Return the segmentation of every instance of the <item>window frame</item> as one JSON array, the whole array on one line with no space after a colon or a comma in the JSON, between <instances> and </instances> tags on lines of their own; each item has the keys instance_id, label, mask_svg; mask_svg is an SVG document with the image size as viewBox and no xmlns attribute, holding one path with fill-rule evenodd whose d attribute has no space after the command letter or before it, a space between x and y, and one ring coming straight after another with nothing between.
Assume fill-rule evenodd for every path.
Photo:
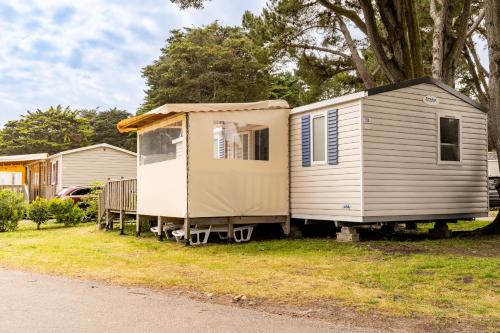
<instances>
[{"instance_id":1,"label":"window frame","mask_svg":"<svg viewBox=\"0 0 500 333\"><path fill-rule=\"evenodd\" d=\"M327 131L328 129L327 114L326 111L311 113L310 116L310 153L311 165L327 165L328 155L327 157L328 149ZM314 118L324 117L324 151L324 160L318 161L314 161Z\"/></svg>"},{"instance_id":2,"label":"window frame","mask_svg":"<svg viewBox=\"0 0 500 333\"><path fill-rule=\"evenodd\" d=\"M461 165L463 161L463 140L462 123L462 119L461 115L450 113L436 113L437 133L437 164ZM445 161L441 160L441 129L440 122L441 118L456 119L459 123L458 128L459 132L458 141L459 161Z\"/></svg>"},{"instance_id":3,"label":"window frame","mask_svg":"<svg viewBox=\"0 0 500 333\"><path fill-rule=\"evenodd\" d=\"M265 161L269 162L270 160L271 155L270 150L270 141L271 143L270 134L270 127L266 125L261 125L251 131L251 137L250 150L252 158L253 161ZM256 144L255 135L258 131L262 131L267 129L268 131L267 154L267 160L259 159L257 160L256 157L255 142Z\"/></svg>"},{"instance_id":4,"label":"window frame","mask_svg":"<svg viewBox=\"0 0 500 333\"><path fill-rule=\"evenodd\" d=\"M243 131L241 132L233 133L232 138L232 159L235 160L254 160L252 159L251 142L251 132L254 132L252 131ZM242 144L242 158L236 158L236 142L235 138L239 138L240 141L243 145L243 140L241 140L241 138L246 135L247 137L247 143L246 147L247 151L247 159L244 158L244 148L245 148Z\"/></svg>"},{"instance_id":5,"label":"window frame","mask_svg":"<svg viewBox=\"0 0 500 333\"><path fill-rule=\"evenodd\" d=\"M269 162L271 159L271 150L270 125L262 124L252 124L246 123L244 124L255 126L250 129L233 133L227 139L223 129L219 134L213 131L212 152L212 158L217 160L240 161L248 161ZM257 160L255 156L255 138L254 136L257 131L261 131L267 129L268 131L268 138L267 147L268 151L267 155L268 159L266 160L261 159ZM246 147L248 156L247 159L241 158L236 158L236 138L240 138L245 135L247 138L247 143ZM218 153L223 153L223 156L215 157L215 141L216 139L219 143L221 139L224 143L225 151L221 152L219 149ZM214 125L216 122L240 124L240 122L225 120L214 120ZM244 146L241 147L244 151Z\"/></svg>"},{"instance_id":6,"label":"window frame","mask_svg":"<svg viewBox=\"0 0 500 333\"><path fill-rule=\"evenodd\" d=\"M59 167L59 160L54 160L56 161L52 161L50 166L51 168L51 176L50 185L55 186L53 185L58 185Z\"/></svg>"},{"instance_id":7,"label":"window frame","mask_svg":"<svg viewBox=\"0 0 500 333\"><path fill-rule=\"evenodd\" d=\"M148 127L141 131L137 135L137 147L138 167L143 167L149 165L160 163L163 163L171 161L175 161L186 156L186 152L187 146L185 138L186 136L186 128L185 117L181 116L175 116L177 117L170 118ZM181 156L177 156L177 152L175 158L149 163L142 163L141 159L142 155L141 142L142 138L139 137L145 135L156 130L168 128L178 122L182 123L181 124L181 129L180 136L177 138L172 140L171 144L175 145L179 144L183 144Z\"/></svg>"}]
</instances>

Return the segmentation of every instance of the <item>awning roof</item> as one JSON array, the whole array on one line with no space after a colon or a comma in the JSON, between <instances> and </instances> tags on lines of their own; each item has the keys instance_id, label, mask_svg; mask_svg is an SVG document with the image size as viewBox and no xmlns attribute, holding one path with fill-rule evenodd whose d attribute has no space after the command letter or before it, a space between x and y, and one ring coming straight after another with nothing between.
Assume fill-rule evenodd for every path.
<instances>
[{"instance_id":1,"label":"awning roof","mask_svg":"<svg viewBox=\"0 0 500 333\"><path fill-rule=\"evenodd\" d=\"M33 154L17 155L4 156L0 156L0 164L24 164L35 161L40 160L46 159L49 155L46 153L41 153L37 154Z\"/></svg>"},{"instance_id":2,"label":"awning roof","mask_svg":"<svg viewBox=\"0 0 500 333\"><path fill-rule=\"evenodd\" d=\"M269 101L264 101L249 103L204 103L182 104L166 104L144 114L120 121L117 126L118 129L121 133L135 131L141 127L162 119L166 118L174 114L180 113L199 112L212 112L235 111L261 110L272 109L288 109L290 108L287 102L283 100L267 100Z\"/></svg>"}]
</instances>

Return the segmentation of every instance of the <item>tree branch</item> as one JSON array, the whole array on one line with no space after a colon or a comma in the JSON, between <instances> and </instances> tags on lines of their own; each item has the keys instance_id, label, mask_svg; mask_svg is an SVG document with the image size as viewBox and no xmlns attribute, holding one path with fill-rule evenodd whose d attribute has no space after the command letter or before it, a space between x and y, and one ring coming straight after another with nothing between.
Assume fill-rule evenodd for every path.
<instances>
[{"instance_id":1,"label":"tree branch","mask_svg":"<svg viewBox=\"0 0 500 333\"><path fill-rule=\"evenodd\" d=\"M481 22L485 16L485 11L483 7L479 13L478 17L473 21L473 23L468 29L466 33L466 37L469 37L478 27Z\"/></svg>"},{"instance_id":2,"label":"tree branch","mask_svg":"<svg viewBox=\"0 0 500 333\"><path fill-rule=\"evenodd\" d=\"M367 34L367 27L363 20L360 17L355 11L347 9L332 3L330 1L326 0L318 0L318 4L319 3L324 7L337 14L338 15L343 16L349 19L365 34Z\"/></svg>"},{"instance_id":3,"label":"tree branch","mask_svg":"<svg viewBox=\"0 0 500 333\"><path fill-rule=\"evenodd\" d=\"M482 65L476 50L475 45L475 44L470 36L467 42L466 40L466 45L468 48L471 54L478 72L479 77L486 90L488 86L486 79L486 77L490 75L489 74L487 70Z\"/></svg>"},{"instance_id":4,"label":"tree branch","mask_svg":"<svg viewBox=\"0 0 500 333\"><path fill-rule=\"evenodd\" d=\"M336 18L340 29L344 36L346 43L350 49L352 61L353 61L356 67L358 73L363 82L366 89L374 88L374 83L373 79L368 70L363 60L360 56L357 49L356 45L347 27L341 17L341 16L337 15Z\"/></svg>"},{"instance_id":5,"label":"tree branch","mask_svg":"<svg viewBox=\"0 0 500 333\"><path fill-rule=\"evenodd\" d=\"M351 59L351 56L347 54L337 51L324 47L317 46L313 45L303 44L288 44L288 47L292 47L296 48L314 50L332 54L340 56L347 59Z\"/></svg>"},{"instance_id":6,"label":"tree branch","mask_svg":"<svg viewBox=\"0 0 500 333\"><path fill-rule=\"evenodd\" d=\"M475 88L479 101L483 104L487 103L489 99L489 96L487 96L487 92L484 91L476 69L476 67L473 61L470 53L467 46L464 46L463 53L465 59L469 69Z\"/></svg>"}]
</instances>

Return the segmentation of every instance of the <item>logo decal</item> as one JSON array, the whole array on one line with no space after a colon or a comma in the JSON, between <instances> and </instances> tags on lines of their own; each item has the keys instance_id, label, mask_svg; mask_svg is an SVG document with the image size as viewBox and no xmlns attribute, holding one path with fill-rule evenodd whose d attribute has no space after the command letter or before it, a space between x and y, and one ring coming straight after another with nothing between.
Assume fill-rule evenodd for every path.
<instances>
[{"instance_id":1,"label":"logo decal","mask_svg":"<svg viewBox=\"0 0 500 333\"><path fill-rule=\"evenodd\" d=\"M423 97L423 102L428 105L437 105L439 104L439 100L436 96L428 95Z\"/></svg>"}]
</instances>

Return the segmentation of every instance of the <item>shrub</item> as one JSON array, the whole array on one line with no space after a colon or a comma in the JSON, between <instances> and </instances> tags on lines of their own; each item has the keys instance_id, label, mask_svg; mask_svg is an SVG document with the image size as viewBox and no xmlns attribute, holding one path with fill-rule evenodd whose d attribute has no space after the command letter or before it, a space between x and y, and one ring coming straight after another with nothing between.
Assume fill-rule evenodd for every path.
<instances>
[{"instance_id":1,"label":"shrub","mask_svg":"<svg viewBox=\"0 0 500 333\"><path fill-rule=\"evenodd\" d=\"M19 219L22 219L25 213L25 203L23 194L18 193L5 189L0 191L0 232L12 231L17 229Z\"/></svg>"},{"instance_id":2,"label":"shrub","mask_svg":"<svg viewBox=\"0 0 500 333\"><path fill-rule=\"evenodd\" d=\"M54 198L49 201L49 210L52 215L56 221L56 223L60 223L66 226L70 226L75 225L83 221L85 217L85 214L83 210L74 204L73 200L66 200L58 198Z\"/></svg>"},{"instance_id":3,"label":"shrub","mask_svg":"<svg viewBox=\"0 0 500 333\"><path fill-rule=\"evenodd\" d=\"M96 183L91 184L91 192L82 199L82 204L79 206L84 209L86 215L85 218L86 221L91 221L96 219L98 214L98 201L99 195L102 191L103 184L99 182L94 182Z\"/></svg>"},{"instance_id":4,"label":"shrub","mask_svg":"<svg viewBox=\"0 0 500 333\"><path fill-rule=\"evenodd\" d=\"M40 230L40 226L45 223L49 220L50 216L49 204L47 200L43 198L38 198L32 202L28 207L28 216L37 226L37 230Z\"/></svg>"},{"instance_id":5,"label":"shrub","mask_svg":"<svg viewBox=\"0 0 500 333\"><path fill-rule=\"evenodd\" d=\"M86 215L85 211L81 208L75 205L74 205L71 210L69 215L68 216L67 221L65 224L66 226L70 226L76 225L85 221Z\"/></svg>"}]
</instances>

